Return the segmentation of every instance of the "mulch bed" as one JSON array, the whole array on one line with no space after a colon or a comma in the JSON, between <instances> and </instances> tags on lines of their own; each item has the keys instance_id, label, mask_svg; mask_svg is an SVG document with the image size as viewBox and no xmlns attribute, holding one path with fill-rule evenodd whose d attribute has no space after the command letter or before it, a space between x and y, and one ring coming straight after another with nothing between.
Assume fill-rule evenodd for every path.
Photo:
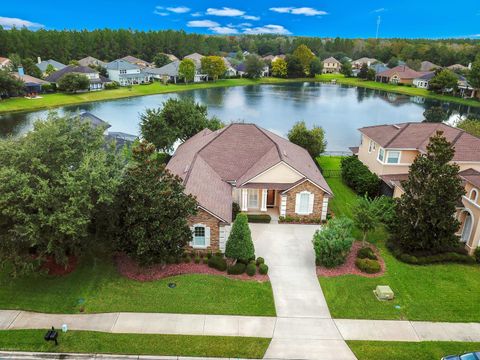
<instances>
[{"instance_id":1,"label":"mulch bed","mask_svg":"<svg viewBox=\"0 0 480 360\"><path fill-rule=\"evenodd\" d=\"M41 266L41 269L46 270L48 275L59 276L66 275L72 272L76 269L78 263L78 259L74 256L68 256L68 262L67 266L61 264L57 264L53 256L48 256Z\"/></svg>"},{"instance_id":2,"label":"mulch bed","mask_svg":"<svg viewBox=\"0 0 480 360\"><path fill-rule=\"evenodd\" d=\"M269 281L268 275L257 274L253 276L249 276L245 273L240 275L230 275L224 272L211 268L206 264L184 263L177 264L155 265L148 267L141 267L133 260L124 254L116 254L115 259L118 271L121 275L133 280L144 282L149 281L153 281L179 275L190 274L204 274L222 276L233 279L251 281L264 282Z\"/></svg>"},{"instance_id":3,"label":"mulch bed","mask_svg":"<svg viewBox=\"0 0 480 360\"><path fill-rule=\"evenodd\" d=\"M351 274L371 278L382 276L385 272L386 268L385 263L383 259L380 254L379 250L373 245L367 243L366 246L370 247L374 252L378 258L381 268L380 272L373 274L368 274L363 272L356 267L355 263L356 257L358 250L362 247L362 243L360 241L356 241L353 245L345 263L339 267L333 268L326 268L322 266L317 266L317 276L332 277Z\"/></svg>"}]
</instances>

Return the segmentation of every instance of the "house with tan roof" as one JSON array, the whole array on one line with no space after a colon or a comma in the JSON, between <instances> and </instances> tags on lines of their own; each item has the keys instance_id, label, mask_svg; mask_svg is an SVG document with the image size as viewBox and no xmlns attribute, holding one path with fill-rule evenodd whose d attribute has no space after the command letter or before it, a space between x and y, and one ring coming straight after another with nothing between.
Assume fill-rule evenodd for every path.
<instances>
[{"instance_id":1,"label":"house with tan roof","mask_svg":"<svg viewBox=\"0 0 480 360\"><path fill-rule=\"evenodd\" d=\"M182 179L186 192L195 196L198 203L198 214L189 219L193 235L191 247L195 249L224 250L232 221L232 206L235 201L243 212L259 214L270 214L273 219L283 216L296 216L310 218L326 219L329 199L333 194L318 168L306 150L271 132L252 124L235 123L217 131L203 130L179 146L168 164L167 169Z\"/></svg>"},{"instance_id":2,"label":"house with tan roof","mask_svg":"<svg viewBox=\"0 0 480 360\"><path fill-rule=\"evenodd\" d=\"M10 68L11 64L11 60L5 57L0 57L0 69L6 69Z\"/></svg>"},{"instance_id":3,"label":"house with tan roof","mask_svg":"<svg viewBox=\"0 0 480 360\"><path fill-rule=\"evenodd\" d=\"M399 83L406 84L412 84L414 79L421 77L425 73L421 72L418 72L412 69L405 65L400 65L390 69L386 70L377 74L375 80L377 82L399 84Z\"/></svg>"},{"instance_id":4,"label":"house with tan roof","mask_svg":"<svg viewBox=\"0 0 480 360\"><path fill-rule=\"evenodd\" d=\"M337 73L340 71L341 67L341 62L334 58L334 57L330 57L323 60L323 66L322 73Z\"/></svg>"},{"instance_id":5,"label":"house with tan roof","mask_svg":"<svg viewBox=\"0 0 480 360\"><path fill-rule=\"evenodd\" d=\"M420 68L420 72L429 72L434 71L438 69L441 69L442 67L429 61L422 61L421 64Z\"/></svg>"},{"instance_id":6,"label":"house with tan roof","mask_svg":"<svg viewBox=\"0 0 480 360\"><path fill-rule=\"evenodd\" d=\"M352 67L353 69L357 69L360 70L364 63L365 64L369 67L375 63L379 62L378 61L378 60L374 58L362 57L352 62Z\"/></svg>"},{"instance_id":7,"label":"house with tan roof","mask_svg":"<svg viewBox=\"0 0 480 360\"><path fill-rule=\"evenodd\" d=\"M154 64L151 63L141 59L135 57L130 55L128 55L120 59L130 63L131 64L138 66L141 68L151 68L155 67Z\"/></svg>"},{"instance_id":8,"label":"house with tan roof","mask_svg":"<svg viewBox=\"0 0 480 360\"><path fill-rule=\"evenodd\" d=\"M460 167L459 175L464 182L466 194L459 201L456 216L462 224L458 234L462 242L464 242L470 253L479 245L480 228L480 139L460 129L452 127L442 123L402 123L400 124L372 126L360 128L361 139L359 148L352 148L358 159L382 179L382 193L395 197L399 197L403 194L402 181L407 179L410 166L418 155L426 153L429 140L438 131L442 131L446 139L454 145L455 153L452 161Z\"/></svg>"}]
</instances>

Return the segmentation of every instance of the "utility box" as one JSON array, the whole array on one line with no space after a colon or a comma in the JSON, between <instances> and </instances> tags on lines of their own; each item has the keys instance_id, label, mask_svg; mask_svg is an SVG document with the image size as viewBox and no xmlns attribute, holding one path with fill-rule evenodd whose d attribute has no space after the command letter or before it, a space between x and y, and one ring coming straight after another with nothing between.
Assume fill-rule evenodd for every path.
<instances>
[{"instance_id":1,"label":"utility box","mask_svg":"<svg viewBox=\"0 0 480 360\"><path fill-rule=\"evenodd\" d=\"M390 287L385 285L378 285L374 291L373 291L378 300L385 301L394 299L394 294Z\"/></svg>"}]
</instances>

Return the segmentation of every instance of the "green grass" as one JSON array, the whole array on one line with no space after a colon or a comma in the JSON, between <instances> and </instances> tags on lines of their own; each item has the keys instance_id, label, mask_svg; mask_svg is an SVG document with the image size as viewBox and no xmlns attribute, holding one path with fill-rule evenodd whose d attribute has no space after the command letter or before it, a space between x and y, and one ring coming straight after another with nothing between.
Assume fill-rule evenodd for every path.
<instances>
[{"instance_id":1,"label":"green grass","mask_svg":"<svg viewBox=\"0 0 480 360\"><path fill-rule=\"evenodd\" d=\"M370 235L368 240L378 246L386 263L387 271L383 276L376 278L367 278L351 275L330 278L320 277L320 282L333 318L385 319L400 319L461 322L466 321L480 321L480 314L478 310L480 301L480 267L475 265L446 264L442 265L416 266L403 263L394 258L384 246L388 234L384 229L380 228ZM336 215L352 216L352 206L355 202L357 195L338 178L331 177L325 179L334 192L334 196L329 205ZM389 285L395 293L396 299L391 302L378 302L371 291L378 285ZM317 160L322 168L334 170L339 168L340 161L339 157L333 157L321 156ZM360 234L357 229L354 234L358 239ZM400 309L395 309L396 305L400 305Z\"/></svg>"},{"instance_id":2,"label":"green grass","mask_svg":"<svg viewBox=\"0 0 480 360\"><path fill-rule=\"evenodd\" d=\"M18 309L52 313L79 313L78 299L85 299L85 313L113 312L150 312L239 315L275 316L275 309L270 283L234 280L221 276L195 274L172 277L157 281L145 282L134 281L119 275L111 261L102 259L83 261L73 273L60 277L52 277L44 275L37 275L13 279L4 273L0 273L0 309ZM177 285L173 290L166 285L172 281Z\"/></svg>"},{"instance_id":3,"label":"green grass","mask_svg":"<svg viewBox=\"0 0 480 360\"><path fill-rule=\"evenodd\" d=\"M400 86L392 84L378 83L380 82L362 80L354 77L350 78L346 78L340 74L324 74L316 77L316 80L323 82L329 82L334 79L336 80L338 84L342 84L367 88L408 95L413 96L419 96L443 101L452 102L475 107L480 107L480 101L473 99L464 99L459 97L437 94L429 90L408 86Z\"/></svg>"},{"instance_id":4,"label":"green grass","mask_svg":"<svg viewBox=\"0 0 480 360\"><path fill-rule=\"evenodd\" d=\"M141 334L116 334L86 331L71 331L59 334L59 345L55 347L54 343L44 341L43 336L46 330L9 330L0 332L0 349L12 351L57 352L84 353L98 353L144 355L169 355L203 357L262 358L270 342L270 339L241 337L199 336L165 335Z\"/></svg>"},{"instance_id":5,"label":"green grass","mask_svg":"<svg viewBox=\"0 0 480 360\"><path fill-rule=\"evenodd\" d=\"M397 342L347 341L347 343L355 354L358 360L383 360L387 359L398 360L439 360L444 356L449 355L462 354L463 352L480 351L480 343L468 342Z\"/></svg>"},{"instance_id":6,"label":"green grass","mask_svg":"<svg viewBox=\"0 0 480 360\"><path fill-rule=\"evenodd\" d=\"M131 88L123 87L113 90L108 90L75 94L67 94L59 93L42 95L42 99L37 99L31 100L23 98L13 98L0 101L0 113L20 111L28 111L51 108L82 103L156 94L168 93L210 88L267 84L276 84L292 82L328 82L336 78L337 83L386 91L415 96L419 96L458 103L470 106L480 107L480 101L449 96L439 95L424 89L380 83L353 78L345 78L339 74L326 74L311 78L286 79L274 78L248 79L247 78L233 79L226 79L215 82L207 82L186 84L174 84L164 85L159 82L155 82L151 84L131 86Z\"/></svg>"}]
</instances>

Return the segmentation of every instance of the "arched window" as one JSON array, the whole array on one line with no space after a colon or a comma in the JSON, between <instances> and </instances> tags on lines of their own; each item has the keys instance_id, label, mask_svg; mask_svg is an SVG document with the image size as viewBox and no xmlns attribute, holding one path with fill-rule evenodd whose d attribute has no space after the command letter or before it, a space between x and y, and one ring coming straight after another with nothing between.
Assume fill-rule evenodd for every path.
<instances>
[{"instance_id":1,"label":"arched window","mask_svg":"<svg viewBox=\"0 0 480 360\"><path fill-rule=\"evenodd\" d=\"M474 188L474 189L471 190L470 194L469 199L475 202L477 201L478 197L478 190Z\"/></svg>"}]
</instances>

